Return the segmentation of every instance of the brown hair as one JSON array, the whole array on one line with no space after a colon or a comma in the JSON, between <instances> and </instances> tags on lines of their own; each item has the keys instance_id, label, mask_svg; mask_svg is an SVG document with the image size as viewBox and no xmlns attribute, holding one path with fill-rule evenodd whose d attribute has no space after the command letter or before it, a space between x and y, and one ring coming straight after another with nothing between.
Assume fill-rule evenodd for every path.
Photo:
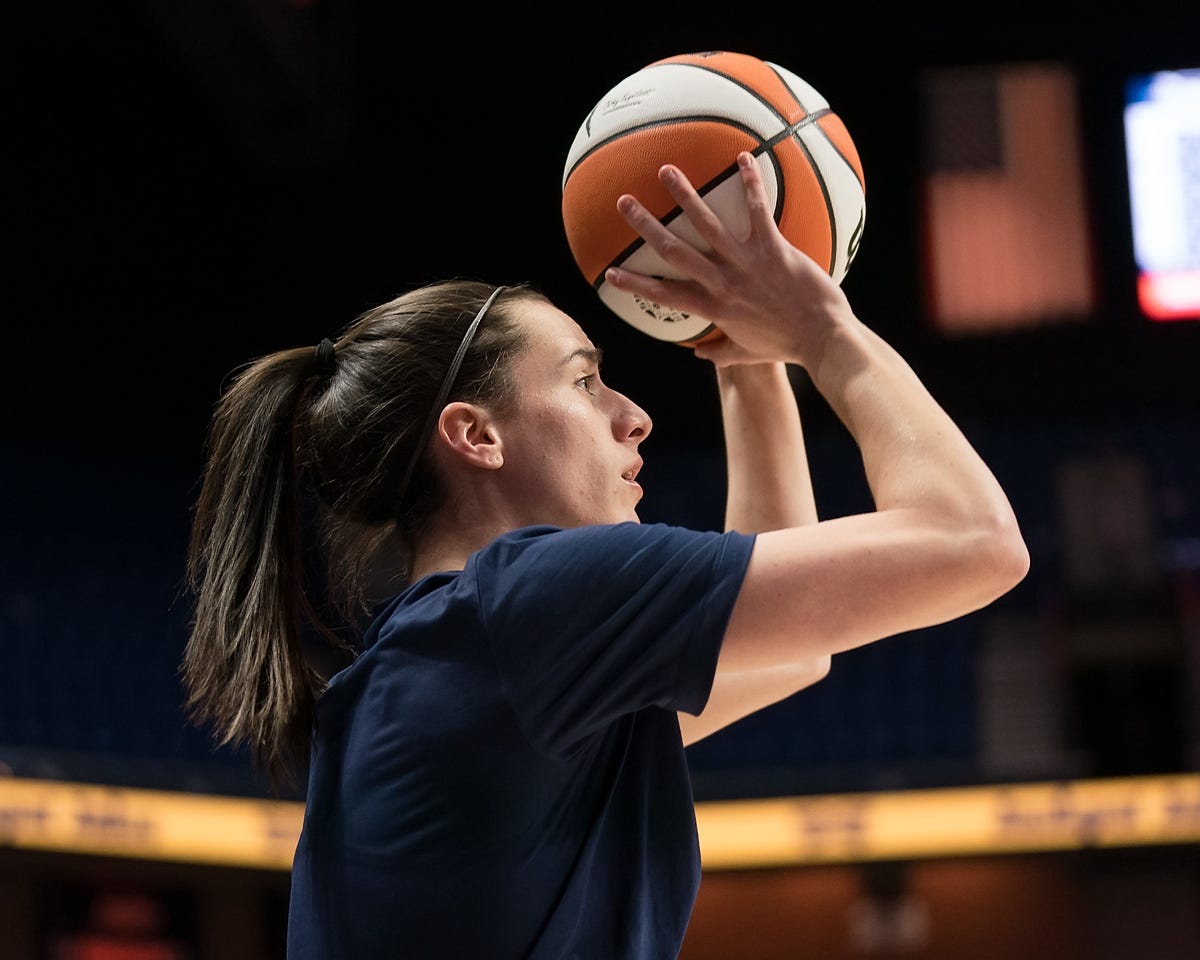
<instances>
[{"instance_id":1,"label":"brown hair","mask_svg":"<svg viewBox=\"0 0 1200 960\"><path fill-rule=\"evenodd\" d=\"M308 758L315 703L326 683L317 652L353 651L328 623L332 611L351 624L368 611L381 570L392 589L406 578L412 541L444 496L427 450L414 449L465 331L496 287L474 281L452 280L419 288L361 314L337 337L332 371L322 370L314 347L297 347L263 356L242 367L220 398L209 427L203 483L194 511L187 561L188 582L195 597L194 616L181 667L189 720L212 727L219 745L248 745L257 766L266 770L274 787L293 783ZM506 410L515 400L512 361L527 345L517 306L546 298L527 284L504 288L481 321L447 397ZM311 555L322 557L323 589L314 589ZM401 479L414 456L417 465L403 498L398 498Z\"/></svg>"}]
</instances>

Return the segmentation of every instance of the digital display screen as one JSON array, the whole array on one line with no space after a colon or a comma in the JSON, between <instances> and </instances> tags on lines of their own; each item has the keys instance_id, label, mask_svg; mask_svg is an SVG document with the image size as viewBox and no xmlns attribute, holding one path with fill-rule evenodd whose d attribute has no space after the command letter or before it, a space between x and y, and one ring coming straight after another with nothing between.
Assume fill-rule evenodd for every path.
<instances>
[{"instance_id":1,"label":"digital display screen","mask_svg":"<svg viewBox=\"0 0 1200 960\"><path fill-rule=\"evenodd\" d=\"M1137 269L1137 299L1143 314L1154 322L1200 318L1200 68L1148 73L1131 78L1126 85L1124 124L1133 246Z\"/></svg>"}]
</instances>

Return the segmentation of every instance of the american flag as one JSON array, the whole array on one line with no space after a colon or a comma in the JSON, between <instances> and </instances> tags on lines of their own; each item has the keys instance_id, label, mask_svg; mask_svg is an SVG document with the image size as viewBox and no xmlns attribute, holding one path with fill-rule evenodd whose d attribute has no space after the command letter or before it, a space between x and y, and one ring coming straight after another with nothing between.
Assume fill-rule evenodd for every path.
<instances>
[{"instance_id":1,"label":"american flag","mask_svg":"<svg viewBox=\"0 0 1200 960\"><path fill-rule=\"evenodd\" d=\"M931 69L922 77L923 135L922 211L925 309L929 320L944 333L988 333L1058 321L1084 319L1093 312L1096 296L1089 220L1074 74L1064 65L1018 65Z\"/></svg>"}]
</instances>

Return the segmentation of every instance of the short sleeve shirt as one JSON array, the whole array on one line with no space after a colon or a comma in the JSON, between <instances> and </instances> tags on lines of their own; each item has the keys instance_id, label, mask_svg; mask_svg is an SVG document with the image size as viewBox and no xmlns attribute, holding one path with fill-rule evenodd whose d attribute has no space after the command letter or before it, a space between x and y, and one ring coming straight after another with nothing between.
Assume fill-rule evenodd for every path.
<instances>
[{"instance_id":1,"label":"short sleeve shirt","mask_svg":"<svg viewBox=\"0 0 1200 960\"><path fill-rule=\"evenodd\" d=\"M680 949L701 876L691 787L676 712L700 713L708 698L724 633L752 550L754 535L697 531L659 524L624 523L568 529L542 526L513 530L472 555L462 572L432 573L381 608L354 663L336 675L318 705L304 823L293 866L288 934L288 958L488 958L492 960L673 960Z\"/></svg>"}]
</instances>

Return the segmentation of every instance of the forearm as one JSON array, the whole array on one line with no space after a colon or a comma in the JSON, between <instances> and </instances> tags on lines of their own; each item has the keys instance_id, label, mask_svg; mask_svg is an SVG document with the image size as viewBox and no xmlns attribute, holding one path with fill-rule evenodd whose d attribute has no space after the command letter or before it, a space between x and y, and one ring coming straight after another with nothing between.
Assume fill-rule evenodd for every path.
<instances>
[{"instance_id":1,"label":"forearm","mask_svg":"<svg viewBox=\"0 0 1200 960\"><path fill-rule=\"evenodd\" d=\"M761 532L815 523L817 516L801 419L784 363L764 363L717 367L717 377L725 439L728 485L725 528L749 532Z\"/></svg>"}]
</instances>

